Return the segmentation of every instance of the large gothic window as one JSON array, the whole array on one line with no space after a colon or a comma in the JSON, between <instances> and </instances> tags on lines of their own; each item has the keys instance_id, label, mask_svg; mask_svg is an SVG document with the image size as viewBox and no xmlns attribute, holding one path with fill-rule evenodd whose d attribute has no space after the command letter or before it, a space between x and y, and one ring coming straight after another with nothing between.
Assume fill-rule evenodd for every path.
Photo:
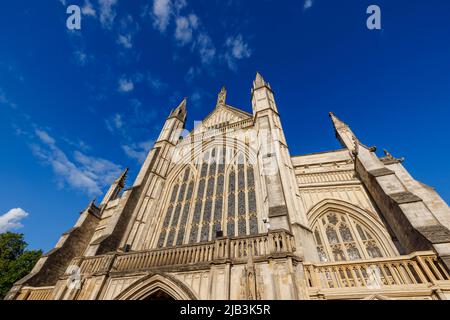
<instances>
[{"instance_id":1,"label":"large gothic window","mask_svg":"<svg viewBox=\"0 0 450 320\"><path fill-rule=\"evenodd\" d=\"M167 247L189 243L212 241L216 236L218 231L222 231L225 236L233 237L258 233L254 171L253 167L242 153L237 155L230 149L223 147L215 147L205 152L203 159L197 166L197 173L193 172L189 167L184 170L182 175L172 183L169 189L169 202L164 213L161 230L157 243L157 247Z\"/></svg>"},{"instance_id":2,"label":"large gothic window","mask_svg":"<svg viewBox=\"0 0 450 320\"><path fill-rule=\"evenodd\" d=\"M228 186L226 194L227 202L227 214L226 235L231 237L245 235L249 234L253 235L258 233L256 206L255 184L253 167L243 155L239 154L234 162L228 169Z\"/></svg>"},{"instance_id":3,"label":"large gothic window","mask_svg":"<svg viewBox=\"0 0 450 320\"><path fill-rule=\"evenodd\" d=\"M166 246L171 246L175 244L179 245L183 243L186 226L186 222L188 217L194 185L194 176L189 167L184 170L184 171L180 178L176 180L171 189L171 194L168 206L165 215L158 242L158 247Z\"/></svg>"},{"instance_id":4,"label":"large gothic window","mask_svg":"<svg viewBox=\"0 0 450 320\"><path fill-rule=\"evenodd\" d=\"M319 257L322 262L331 261L341 261L365 259L376 258L386 256L386 252L384 252L383 248L372 232L361 223L348 214L330 211L320 217L313 229Z\"/></svg>"}]
</instances>

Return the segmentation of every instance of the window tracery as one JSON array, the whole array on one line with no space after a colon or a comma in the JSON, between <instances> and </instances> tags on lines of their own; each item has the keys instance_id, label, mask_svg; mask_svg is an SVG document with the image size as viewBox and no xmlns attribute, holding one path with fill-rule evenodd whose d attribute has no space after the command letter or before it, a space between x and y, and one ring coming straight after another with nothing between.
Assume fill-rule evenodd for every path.
<instances>
[{"instance_id":1,"label":"window tracery","mask_svg":"<svg viewBox=\"0 0 450 320\"><path fill-rule=\"evenodd\" d=\"M317 250L320 261L324 262L329 261L343 261L365 259L376 258L386 256L382 246L369 229L365 226L353 218L351 214L331 211L321 216L318 220L313 228L313 232L317 247Z\"/></svg>"},{"instance_id":2,"label":"window tracery","mask_svg":"<svg viewBox=\"0 0 450 320\"><path fill-rule=\"evenodd\" d=\"M197 171L186 168L183 172L182 177L174 182L171 191L157 244L158 247L172 246L187 243L210 241L216 237L217 231L222 231L225 236L232 237L258 233L257 211L254 168L242 153L235 155L232 149L224 146L212 148L206 152L202 162L197 167ZM233 164L227 164L226 159L235 158Z\"/></svg>"}]
</instances>

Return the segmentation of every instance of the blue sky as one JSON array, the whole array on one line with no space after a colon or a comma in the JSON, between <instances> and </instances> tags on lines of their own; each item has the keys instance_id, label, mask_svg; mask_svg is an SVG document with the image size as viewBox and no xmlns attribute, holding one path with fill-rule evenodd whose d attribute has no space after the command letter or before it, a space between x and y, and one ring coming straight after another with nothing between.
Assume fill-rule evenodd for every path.
<instances>
[{"instance_id":1,"label":"blue sky","mask_svg":"<svg viewBox=\"0 0 450 320\"><path fill-rule=\"evenodd\" d=\"M62 232L72 227L80 212L95 196L100 200L109 183L126 167L130 167L130 183L134 180L143 158L157 136L169 111L188 96L188 130L211 111L221 86L228 87L228 104L250 111L250 87L258 69L274 89L284 128L292 155L339 149L327 112L332 111L349 124L363 143L387 149L395 156L406 158L405 165L416 178L436 188L446 201L450 201L448 158L450 154L448 122L450 115L450 3L446 1L287 0L283 1L187 0L58 0L36 1L0 1L0 142L3 147L0 159L0 216L8 213L8 229L23 232L31 248L51 249ZM71 3L82 7L81 30L69 31L66 27L66 9ZM380 5L382 15L382 30L368 30L366 9L371 4Z\"/></svg>"}]
</instances>

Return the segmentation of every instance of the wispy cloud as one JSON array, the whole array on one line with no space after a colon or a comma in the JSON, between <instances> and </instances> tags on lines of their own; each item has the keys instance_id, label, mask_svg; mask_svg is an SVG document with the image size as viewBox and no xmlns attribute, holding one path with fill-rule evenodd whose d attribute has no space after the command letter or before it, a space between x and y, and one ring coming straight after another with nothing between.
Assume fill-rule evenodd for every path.
<instances>
[{"instance_id":1,"label":"wispy cloud","mask_svg":"<svg viewBox=\"0 0 450 320\"><path fill-rule=\"evenodd\" d=\"M100 22L103 28L107 29L111 29L115 18L117 14L116 9L117 0L98 0L99 4L99 12L100 10L99 16Z\"/></svg>"},{"instance_id":2,"label":"wispy cloud","mask_svg":"<svg viewBox=\"0 0 450 320\"><path fill-rule=\"evenodd\" d=\"M212 98L212 94L201 88L196 88L189 97L189 103L193 105L193 106L197 108L202 107L203 100L206 98Z\"/></svg>"},{"instance_id":3,"label":"wispy cloud","mask_svg":"<svg viewBox=\"0 0 450 320\"><path fill-rule=\"evenodd\" d=\"M122 115L118 114L114 114L109 118L105 119L105 123L108 130L109 131L113 133L122 130L124 125L122 117Z\"/></svg>"},{"instance_id":4,"label":"wispy cloud","mask_svg":"<svg viewBox=\"0 0 450 320\"><path fill-rule=\"evenodd\" d=\"M94 56L87 53L85 41L81 33L75 30L66 30L69 37L69 42L73 49L73 62L77 65L83 67L94 60Z\"/></svg>"},{"instance_id":5,"label":"wispy cloud","mask_svg":"<svg viewBox=\"0 0 450 320\"><path fill-rule=\"evenodd\" d=\"M25 79L21 72L20 72L15 64L0 62L0 72L4 73L3 74L3 75L8 74L11 78L20 82L24 82L26 80Z\"/></svg>"},{"instance_id":6,"label":"wispy cloud","mask_svg":"<svg viewBox=\"0 0 450 320\"><path fill-rule=\"evenodd\" d=\"M128 49L132 48L133 46L131 36L130 34L125 35L119 34L117 39L117 43Z\"/></svg>"},{"instance_id":7,"label":"wispy cloud","mask_svg":"<svg viewBox=\"0 0 450 320\"><path fill-rule=\"evenodd\" d=\"M187 17L181 16L176 18L175 38L178 44L182 46L187 44L191 42L193 37L193 32L197 29L198 25L198 18L195 14L191 14Z\"/></svg>"},{"instance_id":8,"label":"wispy cloud","mask_svg":"<svg viewBox=\"0 0 450 320\"><path fill-rule=\"evenodd\" d=\"M73 158L71 161L66 153L57 145L57 142L47 131L40 129L36 129L35 134L37 138L37 142L31 145L33 154L45 163L51 166L55 175L57 182L60 187L69 186L91 196L102 194L102 188L113 182L122 171L121 167L108 160L87 155L77 150L73 151Z\"/></svg>"},{"instance_id":9,"label":"wispy cloud","mask_svg":"<svg viewBox=\"0 0 450 320\"><path fill-rule=\"evenodd\" d=\"M161 80L160 78L153 74L149 73L147 75L147 81L150 88L156 93L160 93L164 91L168 88L168 84Z\"/></svg>"},{"instance_id":10,"label":"wispy cloud","mask_svg":"<svg viewBox=\"0 0 450 320\"><path fill-rule=\"evenodd\" d=\"M22 209L20 208L15 208L10 210L4 214L0 216L0 233L3 233L9 231L18 229L23 227L21 220L27 217L28 213Z\"/></svg>"},{"instance_id":11,"label":"wispy cloud","mask_svg":"<svg viewBox=\"0 0 450 320\"><path fill-rule=\"evenodd\" d=\"M230 69L236 70L237 66L236 64L237 60L240 60L251 57L252 51L247 43L243 41L243 37L240 33L236 36L227 38L225 43L226 51L225 55L225 59Z\"/></svg>"},{"instance_id":12,"label":"wispy cloud","mask_svg":"<svg viewBox=\"0 0 450 320\"><path fill-rule=\"evenodd\" d=\"M153 26L161 32L165 32L170 22L171 17L173 8L173 5L171 0L154 0L153 3L152 12L153 22Z\"/></svg>"},{"instance_id":13,"label":"wispy cloud","mask_svg":"<svg viewBox=\"0 0 450 320\"><path fill-rule=\"evenodd\" d=\"M210 65L216 55L216 49L212 40L207 31L203 28L201 28L201 22L199 16L192 12L187 13L187 2L184 0L154 0L151 15L153 22L153 26L162 33L165 33L172 20L174 21L175 27L173 35L175 42L178 46L184 46L191 44L190 49L198 53L202 64Z\"/></svg>"},{"instance_id":14,"label":"wispy cloud","mask_svg":"<svg viewBox=\"0 0 450 320\"><path fill-rule=\"evenodd\" d=\"M132 79L122 76L119 80L118 83L118 88L119 92L126 93L130 92L134 90L134 84L132 80Z\"/></svg>"},{"instance_id":15,"label":"wispy cloud","mask_svg":"<svg viewBox=\"0 0 450 320\"><path fill-rule=\"evenodd\" d=\"M140 26L139 25L130 14L129 16L129 14L124 17L120 19L117 29L118 29L117 43L127 49L131 49L133 46L133 38L136 33L140 30Z\"/></svg>"},{"instance_id":16,"label":"wispy cloud","mask_svg":"<svg viewBox=\"0 0 450 320\"><path fill-rule=\"evenodd\" d=\"M151 125L154 121L157 115L157 110L153 109L145 108L143 104L140 100L134 98L130 100L130 104L129 108L125 109L122 114L116 113L111 115L105 119L105 123L107 130L117 137L120 142L121 148L125 155L132 159L136 160L140 163L142 163L154 142L153 137L156 133L155 129ZM140 140L142 136L151 137L143 141ZM125 117L127 121L123 121Z\"/></svg>"},{"instance_id":17,"label":"wispy cloud","mask_svg":"<svg viewBox=\"0 0 450 320\"><path fill-rule=\"evenodd\" d=\"M192 66L188 69L188 70L185 76L185 81L188 81L186 82L191 83L197 75L199 75L201 72L200 68Z\"/></svg>"},{"instance_id":18,"label":"wispy cloud","mask_svg":"<svg viewBox=\"0 0 450 320\"><path fill-rule=\"evenodd\" d=\"M196 46L198 50L202 64L210 64L214 60L216 53L216 49L209 35L205 33L201 33L198 37L196 42Z\"/></svg>"},{"instance_id":19,"label":"wispy cloud","mask_svg":"<svg viewBox=\"0 0 450 320\"><path fill-rule=\"evenodd\" d=\"M149 140L140 143L127 145L122 145L122 148L125 154L129 157L136 160L141 164L144 162L151 147L153 146L154 142L153 140Z\"/></svg>"},{"instance_id":20,"label":"wispy cloud","mask_svg":"<svg viewBox=\"0 0 450 320\"><path fill-rule=\"evenodd\" d=\"M11 98L7 97L6 93L0 88L0 106L3 105L5 105L12 108L16 108L17 107L16 103L9 99Z\"/></svg>"},{"instance_id":21,"label":"wispy cloud","mask_svg":"<svg viewBox=\"0 0 450 320\"><path fill-rule=\"evenodd\" d=\"M83 14L87 16L96 17L96 11L93 6L91 2L89 0L85 0L83 5L81 9L82 13Z\"/></svg>"},{"instance_id":22,"label":"wispy cloud","mask_svg":"<svg viewBox=\"0 0 450 320\"><path fill-rule=\"evenodd\" d=\"M312 7L313 5L313 0L304 0L304 2L303 9L306 10Z\"/></svg>"},{"instance_id":23,"label":"wispy cloud","mask_svg":"<svg viewBox=\"0 0 450 320\"><path fill-rule=\"evenodd\" d=\"M73 55L76 63L81 66L85 66L88 62L89 58L88 54L83 50L85 49L79 49L74 51Z\"/></svg>"}]
</instances>

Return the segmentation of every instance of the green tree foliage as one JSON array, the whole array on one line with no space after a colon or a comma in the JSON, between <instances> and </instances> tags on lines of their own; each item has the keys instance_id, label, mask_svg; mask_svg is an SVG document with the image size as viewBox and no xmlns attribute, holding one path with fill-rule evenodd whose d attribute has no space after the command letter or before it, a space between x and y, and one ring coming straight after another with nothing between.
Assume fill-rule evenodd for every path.
<instances>
[{"instance_id":1,"label":"green tree foliage","mask_svg":"<svg viewBox=\"0 0 450 320\"><path fill-rule=\"evenodd\" d=\"M0 234L0 298L2 300L14 283L29 273L42 254L42 250L25 250L28 244L24 240L24 235L10 232Z\"/></svg>"}]
</instances>

